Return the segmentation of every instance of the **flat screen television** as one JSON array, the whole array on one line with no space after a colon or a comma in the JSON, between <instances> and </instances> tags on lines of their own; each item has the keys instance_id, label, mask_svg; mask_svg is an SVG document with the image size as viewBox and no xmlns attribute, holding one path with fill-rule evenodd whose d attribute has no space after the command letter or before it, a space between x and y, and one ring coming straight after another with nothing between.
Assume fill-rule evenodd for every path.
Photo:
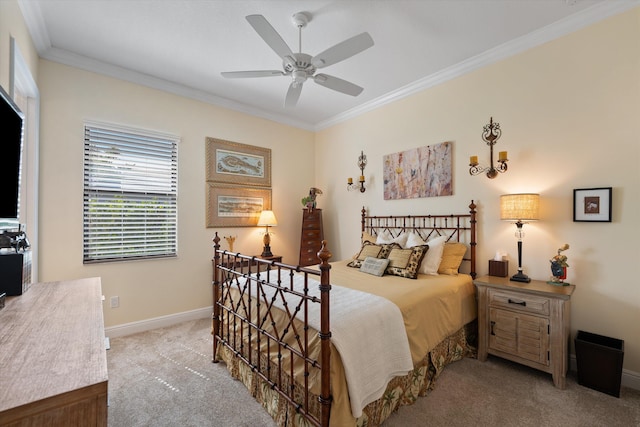
<instances>
[{"instance_id":1,"label":"flat screen television","mask_svg":"<svg viewBox=\"0 0 640 427\"><path fill-rule=\"evenodd\" d=\"M23 138L24 115L3 88L0 86L0 219L18 219L19 211L20 187L21 161Z\"/></svg>"}]
</instances>

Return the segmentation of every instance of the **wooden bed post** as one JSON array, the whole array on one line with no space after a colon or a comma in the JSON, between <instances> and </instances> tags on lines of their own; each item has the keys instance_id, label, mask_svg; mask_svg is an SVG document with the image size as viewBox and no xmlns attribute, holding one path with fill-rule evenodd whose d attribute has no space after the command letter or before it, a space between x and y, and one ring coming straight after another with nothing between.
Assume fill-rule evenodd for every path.
<instances>
[{"instance_id":1,"label":"wooden bed post","mask_svg":"<svg viewBox=\"0 0 640 427\"><path fill-rule=\"evenodd\" d=\"M321 393L318 399L321 406L321 427L328 427L332 400L330 385L330 379L331 371L330 367L331 345L330 318L330 290L331 288L329 270L332 268L328 261L332 257L332 253L326 247L327 241L323 239L321 248L317 255L320 259L321 281L319 287L321 295L321 326L319 334L321 341Z\"/></svg>"},{"instance_id":2,"label":"wooden bed post","mask_svg":"<svg viewBox=\"0 0 640 427\"><path fill-rule=\"evenodd\" d=\"M364 206L363 207L361 211L361 237L365 230L365 222L366 210Z\"/></svg>"},{"instance_id":3,"label":"wooden bed post","mask_svg":"<svg viewBox=\"0 0 640 427\"><path fill-rule=\"evenodd\" d=\"M218 335L220 331L220 308L218 305L220 290L219 272L218 267L220 256L218 252L220 248L220 238L216 231L213 240L214 244L213 273L213 302L212 325L211 333L213 336L213 346L212 363L218 363L217 352L217 342L216 335Z\"/></svg>"},{"instance_id":4,"label":"wooden bed post","mask_svg":"<svg viewBox=\"0 0 640 427\"><path fill-rule=\"evenodd\" d=\"M476 247L477 243L476 234L476 206L473 200L471 200L471 204L469 205L470 211L470 217L471 239L470 243L471 259L470 274L473 280L477 277L476 269Z\"/></svg>"}]
</instances>

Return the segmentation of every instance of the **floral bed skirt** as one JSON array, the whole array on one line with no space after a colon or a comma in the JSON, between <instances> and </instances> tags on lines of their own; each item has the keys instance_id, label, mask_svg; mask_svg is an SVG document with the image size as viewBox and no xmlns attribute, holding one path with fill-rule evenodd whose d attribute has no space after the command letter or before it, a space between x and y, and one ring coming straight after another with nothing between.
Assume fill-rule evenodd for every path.
<instances>
[{"instance_id":1,"label":"floral bed skirt","mask_svg":"<svg viewBox=\"0 0 640 427\"><path fill-rule=\"evenodd\" d=\"M384 395L364 408L362 416L355 421L355 427L370 427L379 425L401 406L413 404L419 396L424 396L434 389L438 377L446 365L466 357L476 357L477 323L475 321L466 325L455 333L446 338L424 357L407 376L393 378L388 385ZM226 347L221 345L217 356L226 363L228 369L233 377L242 381L255 399L259 401L280 427L307 427L313 425L296 411L295 407L282 397L240 360ZM319 418L320 405L317 401L317 396L313 395L310 399L310 412ZM294 386L295 394L301 397L303 393L298 386ZM338 420L330 419L330 425L344 424ZM261 357L261 364L269 363Z\"/></svg>"}]
</instances>

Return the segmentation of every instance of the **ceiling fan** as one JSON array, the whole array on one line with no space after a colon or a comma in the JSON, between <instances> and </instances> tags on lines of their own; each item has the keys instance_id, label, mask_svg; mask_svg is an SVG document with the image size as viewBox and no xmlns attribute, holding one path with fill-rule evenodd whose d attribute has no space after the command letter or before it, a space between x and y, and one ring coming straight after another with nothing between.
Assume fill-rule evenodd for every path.
<instances>
[{"instance_id":1,"label":"ceiling fan","mask_svg":"<svg viewBox=\"0 0 640 427\"><path fill-rule=\"evenodd\" d=\"M301 36L302 30L312 18L308 12L297 12L292 17L293 24L298 27L299 37L299 53L294 53L270 24L263 15L252 15L246 16L247 21L267 44L283 61L283 70L264 70L221 72L222 76L226 78L246 78L280 76L291 76L292 80L285 98L285 107L291 107L295 106L300 96L303 84L308 78L320 85L339 92L353 96L357 96L363 91L362 87L337 77L321 73L315 74L317 70L334 64L357 54L374 45L373 39L366 31L329 48L316 56L312 56L302 52L302 45Z\"/></svg>"}]
</instances>

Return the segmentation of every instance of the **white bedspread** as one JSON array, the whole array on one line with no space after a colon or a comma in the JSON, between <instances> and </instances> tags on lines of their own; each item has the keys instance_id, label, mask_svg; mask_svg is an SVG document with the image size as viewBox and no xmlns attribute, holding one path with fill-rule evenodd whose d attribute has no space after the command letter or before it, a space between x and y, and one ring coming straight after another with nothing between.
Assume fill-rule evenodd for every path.
<instances>
[{"instance_id":1,"label":"white bedspread","mask_svg":"<svg viewBox=\"0 0 640 427\"><path fill-rule=\"evenodd\" d=\"M368 404L382 397L388 383L393 377L405 375L413 369L412 359L401 310L393 303L385 298L359 291L333 285L330 292L330 321L333 346L339 351L344 366L352 412L355 418L361 417L363 408ZM309 326L320 331L320 304L309 304ZM309 280L309 294L320 298L319 281ZM304 283L301 274L294 277L294 287L296 291L303 292ZM287 294L289 307L293 306L298 298L291 294ZM272 288L266 285L264 289L269 299L276 291ZM282 309L281 298L277 297L273 304Z\"/></svg>"}]
</instances>

